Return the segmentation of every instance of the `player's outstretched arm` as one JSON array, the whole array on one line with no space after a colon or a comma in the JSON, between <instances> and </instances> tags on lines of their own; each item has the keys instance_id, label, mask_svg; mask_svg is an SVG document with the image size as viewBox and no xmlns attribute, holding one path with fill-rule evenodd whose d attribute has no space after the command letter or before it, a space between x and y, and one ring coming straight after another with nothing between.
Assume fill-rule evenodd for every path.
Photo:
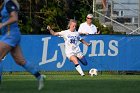
<instances>
[{"instance_id":1,"label":"player's outstretched arm","mask_svg":"<svg viewBox=\"0 0 140 93\"><path fill-rule=\"evenodd\" d=\"M87 43L84 39L82 39L79 41L88 46L92 45L90 44L92 43Z\"/></svg>"},{"instance_id":2,"label":"player's outstretched arm","mask_svg":"<svg viewBox=\"0 0 140 93\"><path fill-rule=\"evenodd\" d=\"M58 32L54 32L49 25L48 27L47 25L47 28L51 34L55 36L59 36L59 33Z\"/></svg>"}]
</instances>

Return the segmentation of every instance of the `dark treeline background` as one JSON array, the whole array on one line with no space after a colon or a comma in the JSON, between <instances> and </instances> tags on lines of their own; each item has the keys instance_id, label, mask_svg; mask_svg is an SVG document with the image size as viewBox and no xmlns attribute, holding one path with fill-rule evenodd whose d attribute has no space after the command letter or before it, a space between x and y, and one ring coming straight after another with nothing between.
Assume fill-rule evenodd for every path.
<instances>
[{"instance_id":1,"label":"dark treeline background","mask_svg":"<svg viewBox=\"0 0 140 93\"><path fill-rule=\"evenodd\" d=\"M47 25L49 25L56 31L60 31L66 29L67 29L67 24L70 18L71 19L76 19L78 22L77 30L80 24L80 23L84 22L87 14L89 13L93 13L93 0L18 0L18 1L20 5L19 20L19 24L22 34L49 34L49 33L46 29ZM93 22L99 29L102 33L103 34L110 34L114 33L112 29L112 27L103 27L97 18L94 18ZM96 8L98 8L97 6Z\"/></svg>"}]
</instances>

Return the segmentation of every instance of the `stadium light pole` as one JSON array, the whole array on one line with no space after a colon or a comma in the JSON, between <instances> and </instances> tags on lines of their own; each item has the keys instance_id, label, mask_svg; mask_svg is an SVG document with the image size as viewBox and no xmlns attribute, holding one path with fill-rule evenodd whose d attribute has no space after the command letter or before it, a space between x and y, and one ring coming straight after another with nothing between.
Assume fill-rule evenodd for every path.
<instances>
[{"instance_id":1,"label":"stadium light pole","mask_svg":"<svg viewBox=\"0 0 140 93\"><path fill-rule=\"evenodd\" d=\"M111 14L110 18L113 19L113 0L111 0ZM111 19L111 25L113 25L113 21Z\"/></svg>"},{"instance_id":2,"label":"stadium light pole","mask_svg":"<svg viewBox=\"0 0 140 93\"><path fill-rule=\"evenodd\" d=\"M30 20L31 18L31 6L32 0L30 0Z\"/></svg>"},{"instance_id":3,"label":"stadium light pole","mask_svg":"<svg viewBox=\"0 0 140 93\"><path fill-rule=\"evenodd\" d=\"M138 28L139 28L140 28L140 0L138 0L139 9L138 12L139 10L138 17ZM136 32L140 33L140 30L138 29L138 31Z\"/></svg>"},{"instance_id":4,"label":"stadium light pole","mask_svg":"<svg viewBox=\"0 0 140 93\"><path fill-rule=\"evenodd\" d=\"M138 15L139 13L138 18L138 27L140 27L140 0L139 0L138 4L139 2L139 12Z\"/></svg>"},{"instance_id":5,"label":"stadium light pole","mask_svg":"<svg viewBox=\"0 0 140 93\"><path fill-rule=\"evenodd\" d=\"M93 12L95 18L96 16L96 12L95 14L96 6L96 0L93 0Z\"/></svg>"}]
</instances>

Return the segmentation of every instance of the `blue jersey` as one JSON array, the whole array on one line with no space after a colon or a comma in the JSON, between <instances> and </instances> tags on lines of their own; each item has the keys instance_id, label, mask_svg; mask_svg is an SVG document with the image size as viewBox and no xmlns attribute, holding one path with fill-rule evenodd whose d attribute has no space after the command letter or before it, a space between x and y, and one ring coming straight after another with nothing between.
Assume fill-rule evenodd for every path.
<instances>
[{"instance_id":1,"label":"blue jersey","mask_svg":"<svg viewBox=\"0 0 140 93\"><path fill-rule=\"evenodd\" d=\"M1 30L2 37L0 41L5 43L13 47L14 47L19 44L21 36L20 30L18 26L18 23L16 22L12 23L10 25L4 26ZM16 6L12 1L8 0L6 1L8 2L5 2L0 13L1 13L2 21L2 23L6 22L10 17L10 13L14 11L17 12L18 12L18 8Z\"/></svg>"}]
</instances>

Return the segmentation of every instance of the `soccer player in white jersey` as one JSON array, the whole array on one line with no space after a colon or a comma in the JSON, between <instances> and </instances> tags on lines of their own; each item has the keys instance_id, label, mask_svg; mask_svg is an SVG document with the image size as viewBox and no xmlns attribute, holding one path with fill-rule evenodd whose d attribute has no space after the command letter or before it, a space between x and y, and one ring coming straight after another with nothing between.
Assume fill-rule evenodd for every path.
<instances>
[{"instance_id":1,"label":"soccer player in white jersey","mask_svg":"<svg viewBox=\"0 0 140 93\"><path fill-rule=\"evenodd\" d=\"M63 31L59 32L54 32L49 25L47 28L50 32L52 35L58 36L62 36L64 38L65 44L65 51L66 55L70 61L74 63L76 69L79 73L82 77L83 76L85 75L81 67L78 62L79 60L85 67L87 64L87 62L82 52L81 51L78 43L79 41L88 46L90 46L90 44L85 41L80 37L78 32L75 30L76 28L77 23L76 20L72 19L70 19L68 26L68 30Z\"/></svg>"},{"instance_id":2,"label":"soccer player in white jersey","mask_svg":"<svg viewBox=\"0 0 140 93\"><path fill-rule=\"evenodd\" d=\"M97 27L93 24L92 23L93 19L93 15L92 14L88 14L86 18L86 22L80 24L80 26L78 30L79 33L82 34L86 35L91 34L100 34L100 31L97 31Z\"/></svg>"}]
</instances>

